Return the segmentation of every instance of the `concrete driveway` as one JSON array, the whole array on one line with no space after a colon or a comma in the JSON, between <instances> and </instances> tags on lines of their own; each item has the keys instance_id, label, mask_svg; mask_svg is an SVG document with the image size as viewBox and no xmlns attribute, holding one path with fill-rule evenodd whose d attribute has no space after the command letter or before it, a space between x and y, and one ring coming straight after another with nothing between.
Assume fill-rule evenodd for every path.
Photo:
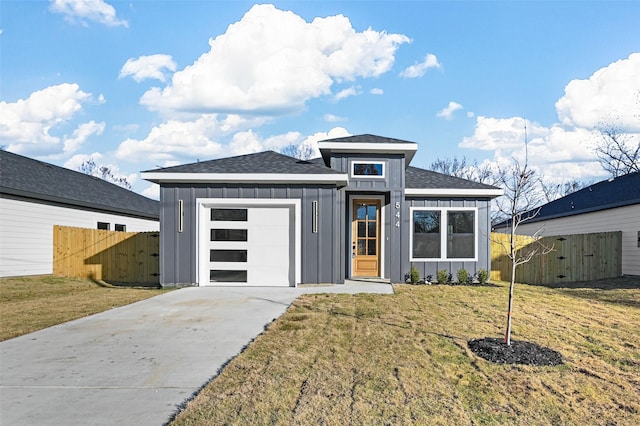
<instances>
[{"instance_id":1,"label":"concrete driveway","mask_svg":"<svg viewBox=\"0 0 640 426\"><path fill-rule=\"evenodd\" d=\"M223 366L264 330L265 325L281 315L298 296L305 293L336 292L356 293L360 292L393 293L389 284L352 284L326 287L282 288L254 288L207 287L185 288L126 306L63 324L0 343L0 425L162 425L174 414L181 404L218 372Z\"/></svg>"}]
</instances>

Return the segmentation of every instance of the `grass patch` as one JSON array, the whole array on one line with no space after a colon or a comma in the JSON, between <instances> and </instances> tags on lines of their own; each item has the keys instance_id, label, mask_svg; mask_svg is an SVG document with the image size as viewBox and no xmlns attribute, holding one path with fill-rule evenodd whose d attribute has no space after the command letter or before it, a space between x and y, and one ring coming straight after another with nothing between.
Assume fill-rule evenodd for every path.
<instances>
[{"instance_id":1,"label":"grass patch","mask_svg":"<svg viewBox=\"0 0 640 426\"><path fill-rule=\"evenodd\" d=\"M530 341L557 350L563 355L565 364L557 367L536 367L521 365L497 365L475 356L467 347L467 340L487 336L500 337L504 333L508 286L502 283L492 287L456 286L396 286L396 295L306 295L296 300L292 306L200 392L174 420L173 425L228 424L442 424L560 424L631 425L640 424L640 306L631 302L640 300L640 281L628 285L593 283L563 288L517 285L515 295L513 339Z\"/></svg>"},{"instance_id":2,"label":"grass patch","mask_svg":"<svg viewBox=\"0 0 640 426\"><path fill-rule=\"evenodd\" d=\"M0 341L32 332L58 324L151 297L166 291L158 289L110 287L95 283L89 280L48 276L33 276L28 277L4 278L0 279Z\"/></svg>"}]
</instances>

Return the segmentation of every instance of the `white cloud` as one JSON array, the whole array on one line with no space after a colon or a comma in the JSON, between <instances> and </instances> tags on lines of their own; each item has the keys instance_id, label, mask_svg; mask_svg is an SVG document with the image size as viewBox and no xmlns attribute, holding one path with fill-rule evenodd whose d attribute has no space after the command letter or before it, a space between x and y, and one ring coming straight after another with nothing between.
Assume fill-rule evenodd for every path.
<instances>
[{"instance_id":1,"label":"white cloud","mask_svg":"<svg viewBox=\"0 0 640 426\"><path fill-rule=\"evenodd\" d=\"M350 87L342 90L335 94L334 99L337 102L351 96L355 96L359 94L359 89L356 87Z\"/></svg>"},{"instance_id":2,"label":"white cloud","mask_svg":"<svg viewBox=\"0 0 640 426\"><path fill-rule=\"evenodd\" d=\"M399 45L409 42L409 38L401 34L390 34L369 29L358 33L344 15L316 18L310 23L292 12L279 10L272 5L255 5L237 22L229 26L225 33L209 41L210 49L191 65L173 75L171 83L164 88L153 87L142 96L141 103L151 109L167 111L176 110L210 112L246 112L272 114L302 109L308 99L330 94L332 83L378 76L390 70L395 59L394 55Z\"/></svg>"},{"instance_id":3,"label":"white cloud","mask_svg":"<svg viewBox=\"0 0 640 426\"><path fill-rule=\"evenodd\" d=\"M400 77L407 78L415 78L422 77L426 72L430 68L441 68L441 65L438 61L437 57L432 54L427 54L423 62L415 64L406 68L400 73Z\"/></svg>"},{"instance_id":4,"label":"white cloud","mask_svg":"<svg viewBox=\"0 0 640 426\"><path fill-rule=\"evenodd\" d=\"M68 159L64 164L64 167L73 170L80 171L83 164L89 161L94 162L96 166L91 175L102 178L104 177L100 173L100 169L104 167L108 168L114 178L123 178L132 185L135 183L138 177L137 173L126 174L120 172L118 165L101 161L104 157L101 153L97 152L90 154L77 154Z\"/></svg>"},{"instance_id":5,"label":"white cloud","mask_svg":"<svg viewBox=\"0 0 640 426\"><path fill-rule=\"evenodd\" d=\"M468 111L466 114L467 117L469 118L473 118L475 115L475 113L471 111Z\"/></svg>"},{"instance_id":6,"label":"white cloud","mask_svg":"<svg viewBox=\"0 0 640 426\"><path fill-rule=\"evenodd\" d=\"M565 88L565 94L556 103L557 112L562 125L591 129L607 123L613 123L629 131L640 132L640 53L632 53L628 58L620 60L598 70L586 80L572 80Z\"/></svg>"},{"instance_id":7,"label":"white cloud","mask_svg":"<svg viewBox=\"0 0 640 426\"><path fill-rule=\"evenodd\" d=\"M318 146L318 142L322 140L344 137L351 136L351 134L345 128L341 127L336 127L326 132L318 132L308 136L301 142L298 151L301 152L305 152L312 151L313 153L312 158L316 158L321 156Z\"/></svg>"},{"instance_id":8,"label":"white cloud","mask_svg":"<svg viewBox=\"0 0 640 426\"><path fill-rule=\"evenodd\" d=\"M61 138L50 133L58 126L69 121L74 115L82 109L82 103L91 100L91 95L80 90L77 84L64 83L34 92L26 99L21 99L12 103L0 101L0 139L9 151L20 153L35 152L49 152L58 147Z\"/></svg>"},{"instance_id":9,"label":"white cloud","mask_svg":"<svg viewBox=\"0 0 640 426\"><path fill-rule=\"evenodd\" d=\"M51 0L50 10L56 13L60 13L64 15L66 20L72 23L78 23L86 27L89 21L97 22L105 25L111 27L119 26L128 27L128 21L116 18L116 11L113 6L101 0Z\"/></svg>"},{"instance_id":10,"label":"white cloud","mask_svg":"<svg viewBox=\"0 0 640 426\"><path fill-rule=\"evenodd\" d=\"M327 113L327 114L324 115L323 118L325 122L339 122L346 121L346 118L342 117Z\"/></svg>"},{"instance_id":11,"label":"white cloud","mask_svg":"<svg viewBox=\"0 0 640 426\"><path fill-rule=\"evenodd\" d=\"M450 101L448 105L448 106L441 110L435 116L443 118L447 120L452 120L454 112L458 110L463 109L462 105L456 102L452 101Z\"/></svg>"},{"instance_id":12,"label":"white cloud","mask_svg":"<svg viewBox=\"0 0 640 426\"><path fill-rule=\"evenodd\" d=\"M384 94L384 90L379 88L372 88L369 93L373 95L380 95Z\"/></svg>"},{"instance_id":13,"label":"white cloud","mask_svg":"<svg viewBox=\"0 0 640 426\"><path fill-rule=\"evenodd\" d=\"M142 195L152 199L159 200L160 196L159 185L157 184L151 184L151 185L142 191Z\"/></svg>"},{"instance_id":14,"label":"white cloud","mask_svg":"<svg viewBox=\"0 0 640 426\"><path fill-rule=\"evenodd\" d=\"M145 79L155 79L165 82L165 70L175 72L177 66L171 55L161 54L156 54L154 55L142 56L136 59L132 58L128 59L120 71L119 78L122 78L128 76L132 76L135 81L140 82Z\"/></svg>"},{"instance_id":15,"label":"white cloud","mask_svg":"<svg viewBox=\"0 0 640 426\"><path fill-rule=\"evenodd\" d=\"M80 124L74 131L71 137L65 137L63 149L65 153L72 153L78 150L79 147L91 136L95 134L100 135L104 132L105 126L104 122L97 123L92 120L89 122Z\"/></svg>"}]
</instances>

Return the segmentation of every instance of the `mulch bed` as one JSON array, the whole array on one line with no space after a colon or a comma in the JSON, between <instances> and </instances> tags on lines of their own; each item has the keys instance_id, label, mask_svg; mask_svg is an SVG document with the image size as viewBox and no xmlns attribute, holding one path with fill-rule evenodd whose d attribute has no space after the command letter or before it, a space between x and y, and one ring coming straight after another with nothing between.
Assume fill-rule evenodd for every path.
<instances>
[{"instance_id":1,"label":"mulch bed","mask_svg":"<svg viewBox=\"0 0 640 426\"><path fill-rule=\"evenodd\" d=\"M560 353L549 348L543 347L535 343L523 341L512 341L510 346L506 345L502 339L492 338L483 338L468 341L468 345L471 351L477 355L491 362L502 364L521 364L537 366L554 366L564 364Z\"/></svg>"}]
</instances>

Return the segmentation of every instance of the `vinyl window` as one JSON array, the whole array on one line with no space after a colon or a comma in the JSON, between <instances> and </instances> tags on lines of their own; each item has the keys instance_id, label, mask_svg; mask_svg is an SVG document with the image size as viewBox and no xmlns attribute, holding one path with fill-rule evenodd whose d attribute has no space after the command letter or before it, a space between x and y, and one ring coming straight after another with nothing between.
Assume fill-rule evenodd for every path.
<instances>
[{"instance_id":1,"label":"vinyl window","mask_svg":"<svg viewBox=\"0 0 640 426\"><path fill-rule=\"evenodd\" d=\"M411 208L411 232L410 236L411 252L411 261L469 261L477 260L477 209L473 208L417 208Z\"/></svg>"}]
</instances>

